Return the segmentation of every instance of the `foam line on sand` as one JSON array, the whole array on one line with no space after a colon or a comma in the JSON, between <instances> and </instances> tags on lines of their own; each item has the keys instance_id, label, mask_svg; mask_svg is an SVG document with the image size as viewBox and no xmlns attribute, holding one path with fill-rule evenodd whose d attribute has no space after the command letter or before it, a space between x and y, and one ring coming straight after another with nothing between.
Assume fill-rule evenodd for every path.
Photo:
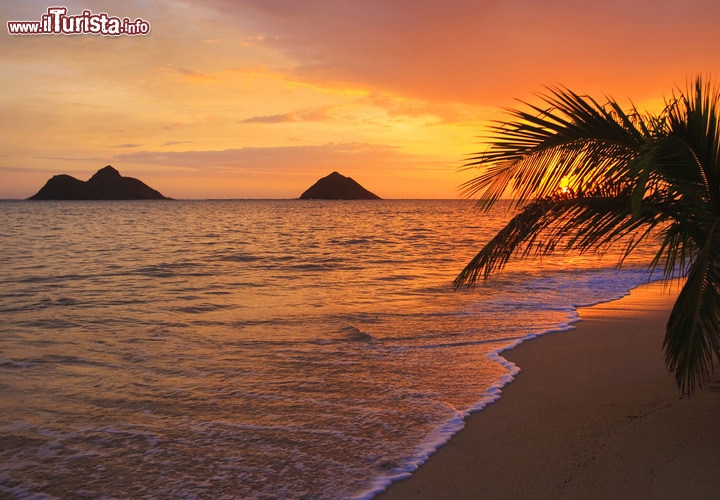
<instances>
[{"instance_id":1,"label":"foam line on sand","mask_svg":"<svg viewBox=\"0 0 720 500\"><path fill-rule=\"evenodd\" d=\"M515 381L504 388L500 400L467 418L465 428L440 449L408 479L394 483L376 499L502 499L506 498L613 499L720 499L720 381L717 375L709 387L688 398L682 398L671 374L665 369L662 343L667 317L677 295L677 287L668 292L661 282L641 286L623 299L578 310L581 320L573 330L541 336L501 355L522 368Z\"/></svg>"}]
</instances>

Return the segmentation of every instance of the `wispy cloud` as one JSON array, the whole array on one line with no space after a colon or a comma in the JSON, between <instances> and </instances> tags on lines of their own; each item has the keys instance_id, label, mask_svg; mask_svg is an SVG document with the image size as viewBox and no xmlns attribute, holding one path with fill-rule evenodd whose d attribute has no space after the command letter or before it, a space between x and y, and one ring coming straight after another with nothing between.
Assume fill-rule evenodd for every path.
<instances>
[{"instance_id":1,"label":"wispy cloud","mask_svg":"<svg viewBox=\"0 0 720 500\"><path fill-rule=\"evenodd\" d=\"M250 147L236 149L176 152L146 151L116 155L113 160L119 162L170 167L190 168L205 171L265 171L269 170L286 171L298 170L311 171L323 171L327 169L352 168L377 169L390 166L399 167L408 167L422 163L418 157L404 153L394 146L364 143L330 143L316 146Z\"/></svg>"},{"instance_id":2,"label":"wispy cloud","mask_svg":"<svg viewBox=\"0 0 720 500\"><path fill-rule=\"evenodd\" d=\"M37 156L34 158L45 160L55 160L77 162L94 162L103 163L108 161L108 158L88 157L65 157Z\"/></svg>"},{"instance_id":3,"label":"wispy cloud","mask_svg":"<svg viewBox=\"0 0 720 500\"><path fill-rule=\"evenodd\" d=\"M127 144L112 145L111 148L128 149L136 148L139 147L143 146L143 144L139 144L125 143Z\"/></svg>"},{"instance_id":4,"label":"wispy cloud","mask_svg":"<svg viewBox=\"0 0 720 500\"><path fill-rule=\"evenodd\" d=\"M177 71L181 74L186 78L193 80L200 81L209 81L216 80L220 77L218 75L210 73L205 73L192 69L184 67L180 67Z\"/></svg>"},{"instance_id":5,"label":"wispy cloud","mask_svg":"<svg viewBox=\"0 0 720 500\"><path fill-rule=\"evenodd\" d=\"M240 42L240 46L247 47L264 43L268 37L264 35L254 35L256 36L251 36ZM274 40L280 37L273 37Z\"/></svg>"},{"instance_id":6,"label":"wispy cloud","mask_svg":"<svg viewBox=\"0 0 720 500\"><path fill-rule=\"evenodd\" d=\"M296 197L319 178L335 171L353 178L382 197L453 197L458 180L454 175L458 169L455 162L439 161L408 153L391 145L356 142L352 143L330 143L314 146L252 147L233 149L176 152L142 151L118 155L113 158L113 165L122 170L149 172L145 177L150 180L157 176L156 186L175 184L177 188L162 190L176 197ZM212 184L212 190L203 190L202 184ZM437 177L439 171L444 174L440 182Z\"/></svg>"},{"instance_id":7,"label":"wispy cloud","mask_svg":"<svg viewBox=\"0 0 720 500\"><path fill-rule=\"evenodd\" d=\"M298 121L293 114L276 114L278 115L273 115L257 116L242 120L242 123L264 123L268 124L283 123L293 122Z\"/></svg>"},{"instance_id":8,"label":"wispy cloud","mask_svg":"<svg viewBox=\"0 0 720 500\"><path fill-rule=\"evenodd\" d=\"M242 123L259 123L272 124L298 122L320 122L330 120L331 116L328 112L329 108L321 108L323 109L307 110L303 110L285 114L268 115L260 116L256 116L243 120Z\"/></svg>"}]
</instances>

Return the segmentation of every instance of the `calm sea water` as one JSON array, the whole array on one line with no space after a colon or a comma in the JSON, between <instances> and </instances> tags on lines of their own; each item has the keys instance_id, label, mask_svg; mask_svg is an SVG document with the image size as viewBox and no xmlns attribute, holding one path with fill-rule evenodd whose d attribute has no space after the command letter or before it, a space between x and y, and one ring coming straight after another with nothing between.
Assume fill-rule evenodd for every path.
<instances>
[{"instance_id":1,"label":"calm sea water","mask_svg":"<svg viewBox=\"0 0 720 500\"><path fill-rule=\"evenodd\" d=\"M451 281L477 250L511 215L504 209L481 215L464 201L331 202L290 200L280 201L70 202L1 202L0 261L0 497L26 499L78 498L245 499L370 497L393 478L403 477L462 426L463 416L493 400L516 369L497 356L497 351L544 331L566 327L576 317L573 306L608 300L647 280L644 254L618 272L613 258L567 256L517 263L473 291L454 292Z\"/></svg>"}]
</instances>

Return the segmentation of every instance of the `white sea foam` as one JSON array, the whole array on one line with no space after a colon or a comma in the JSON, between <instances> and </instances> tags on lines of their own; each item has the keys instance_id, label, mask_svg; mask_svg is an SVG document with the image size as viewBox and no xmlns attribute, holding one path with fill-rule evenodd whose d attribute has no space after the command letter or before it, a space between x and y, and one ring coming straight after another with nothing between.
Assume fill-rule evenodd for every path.
<instances>
[{"instance_id":1,"label":"white sea foam","mask_svg":"<svg viewBox=\"0 0 720 500\"><path fill-rule=\"evenodd\" d=\"M546 309L569 312L566 321L538 334L528 334L519 338L510 339L506 338L489 341L503 343L502 347L492 350L487 355L489 359L505 368L507 372L491 385L486 390L472 407L464 411L457 411L456 415L429 435L427 441L419 447L417 455L408 463L391 474L378 478L369 488L353 498L357 500L369 500L378 494L386 490L393 482L409 478L429 457L441 447L449 442L451 438L464 428L465 420L470 414L478 412L500 399L504 387L515 379L521 368L501 355L505 351L511 350L525 342L543 335L569 331L576 327L572 325L582 320L577 309L581 307L588 307L621 299L630 294L630 289L625 289L605 297L599 297L589 302L578 304L568 307L555 307Z\"/></svg>"}]
</instances>

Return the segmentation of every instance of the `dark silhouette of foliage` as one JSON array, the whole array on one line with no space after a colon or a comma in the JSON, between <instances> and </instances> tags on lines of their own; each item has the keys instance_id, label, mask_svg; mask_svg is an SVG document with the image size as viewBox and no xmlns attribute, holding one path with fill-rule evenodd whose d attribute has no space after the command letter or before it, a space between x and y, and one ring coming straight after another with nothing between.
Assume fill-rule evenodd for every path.
<instances>
[{"instance_id":1,"label":"dark silhouette of foliage","mask_svg":"<svg viewBox=\"0 0 720 500\"><path fill-rule=\"evenodd\" d=\"M482 169L480 174L463 186L465 196L478 196L477 207L488 211L498 199L509 194L518 213L467 265L455 280L456 287L471 286L502 268L512 257L563 251L598 252L622 238L627 244L620 263L642 241L660 236L659 250L650 264L652 271L661 267L666 278L682 276L687 278L672 311L667 327L664 343L667 364L683 393L691 393L708 382L720 351L720 177L720 91L699 75L685 90L674 93L659 114L642 113L634 107L624 111L616 101L608 98L605 104L563 88L552 88L541 97L544 107L524 103L528 110L508 110L512 120L494 125L487 150L472 157L466 167ZM569 182L567 189L560 192L561 181Z\"/></svg>"}]
</instances>

